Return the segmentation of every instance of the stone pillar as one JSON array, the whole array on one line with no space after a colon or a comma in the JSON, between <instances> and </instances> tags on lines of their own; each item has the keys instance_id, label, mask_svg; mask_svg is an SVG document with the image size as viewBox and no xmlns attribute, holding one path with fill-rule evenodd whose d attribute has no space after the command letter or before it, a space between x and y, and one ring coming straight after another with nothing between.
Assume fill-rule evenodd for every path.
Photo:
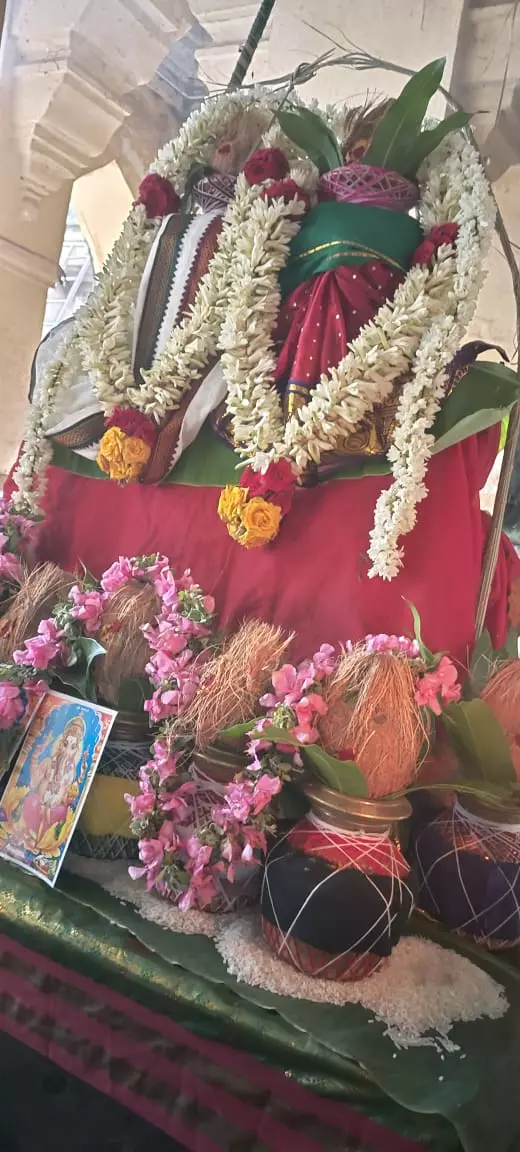
<instances>
[{"instance_id":1,"label":"stone pillar","mask_svg":"<svg viewBox=\"0 0 520 1152\"><path fill-rule=\"evenodd\" d=\"M14 459L23 430L30 365L40 337L48 287L56 282L71 186L78 177L122 154L128 186L122 219L143 171L161 141L176 131L178 120L171 117L159 142L152 129L142 150L134 142L143 136L143 94L175 41L191 28L194 21L186 0L49 0L8 0L0 56L0 134L3 150L0 180L0 345L2 356L2 378L0 438L0 475L5 474ZM117 232L119 207L112 203L107 231ZM99 239L99 259L104 255L105 238ZM131 124L136 117L138 132L132 139Z\"/></svg>"}]
</instances>

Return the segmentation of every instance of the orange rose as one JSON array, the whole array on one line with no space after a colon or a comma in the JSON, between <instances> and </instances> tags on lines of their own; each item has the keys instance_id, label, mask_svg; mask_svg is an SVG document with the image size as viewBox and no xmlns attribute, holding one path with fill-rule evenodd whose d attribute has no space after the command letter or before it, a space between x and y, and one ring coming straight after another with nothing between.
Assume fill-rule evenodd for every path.
<instances>
[{"instance_id":1,"label":"orange rose","mask_svg":"<svg viewBox=\"0 0 520 1152\"><path fill-rule=\"evenodd\" d=\"M247 501L248 495L248 490L239 486L227 485L221 492L218 505L218 516L227 524L234 524L237 529L240 525L242 511Z\"/></svg>"},{"instance_id":2,"label":"orange rose","mask_svg":"<svg viewBox=\"0 0 520 1152\"><path fill-rule=\"evenodd\" d=\"M138 437L128 436L118 427L110 427L101 440L97 461L98 466L115 481L124 482L135 480L140 476L151 454L151 447Z\"/></svg>"},{"instance_id":3,"label":"orange rose","mask_svg":"<svg viewBox=\"0 0 520 1152\"><path fill-rule=\"evenodd\" d=\"M270 503L260 497L256 497L245 504L241 512L241 520L244 533L240 538L240 543L247 548L261 547L275 538L278 533L282 517L282 510L278 505Z\"/></svg>"}]
</instances>

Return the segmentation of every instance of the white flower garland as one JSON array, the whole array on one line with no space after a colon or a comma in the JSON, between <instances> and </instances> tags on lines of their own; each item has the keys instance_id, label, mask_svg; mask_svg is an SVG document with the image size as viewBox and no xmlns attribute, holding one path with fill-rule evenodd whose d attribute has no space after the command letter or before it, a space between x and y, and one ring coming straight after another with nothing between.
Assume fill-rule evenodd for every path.
<instances>
[{"instance_id":1,"label":"white flower garland","mask_svg":"<svg viewBox=\"0 0 520 1152\"><path fill-rule=\"evenodd\" d=\"M352 432L363 417L391 394L395 381L407 371L413 374L402 390L392 444L388 454L395 482L378 500L369 553L372 563L370 574L392 579L403 562L397 539L414 528L417 503L427 494L424 478L433 443L429 430L446 390L445 368L456 351L464 324L471 320L482 275L482 258L494 218L492 199L474 148L461 139L451 139L426 168L423 214L429 225L455 220L460 225L456 245L442 246L430 268L413 267L392 298L361 331L337 366L321 378L310 400L284 424L281 399L274 385L274 360L271 339L274 304L277 312L277 279L290 238L288 214L270 214L270 206L259 200L254 204L254 222L244 234L234 262L226 322L219 341L225 378L228 386L227 405L239 451L260 471L282 455L291 460L297 475L337 446L345 431ZM274 252L264 263L257 258L260 243L265 254Z\"/></svg>"},{"instance_id":2,"label":"white flower garland","mask_svg":"<svg viewBox=\"0 0 520 1152\"><path fill-rule=\"evenodd\" d=\"M242 230L246 226L255 190L250 189L244 179L245 194L231 202L226 211L216 250L200 283L194 302L181 322L175 326L164 350L156 359L151 370L142 372L144 383L137 388L133 381L126 394L126 402L150 416L160 417L176 409L195 378L200 375L217 352L217 341L225 319L234 252Z\"/></svg>"},{"instance_id":3,"label":"white flower garland","mask_svg":"<svg viewBox=\"0 0 520 1152\"><path fill-rule=\"evenodd\" d=\"M41 492L33 492L36 473L43 474L50 455L45 433L58 395L78 369L90 372L98 399L106 411L122 403L158 418L177 408L190 384L219 350L228 390L227 406L239 452L261 471L274 459L289 458L297 476L328 452L378 404L388 398L398 377L411 373L402 390L389 457L395 482L379 497L370 542L371 573L391 580L402 564L399 538L414 527L416 506L426 493L424 479L433 444L430 428L446 389L445 367L457 348L462 328L471 318L482 273L482 256L493 219L492 200L476 151L462 139L450 137L425 166L421 186L421 217L425 227L454 220L460 225L456 246L440 249L430 268L413 267L392 298L361 331L337 366L322 376L308 403L285 423L282 402L274 384L275 362L272 334L280 304L278 277L285 264L302 207L298 200L268 202L240 176L234 199L227 209L217 247L189 313L173 331L166 346L137 388L132 374L132 327L137 291L159 222L148 220L143 206L134 207L101 275L99 285L79 315L58 360L45 371L32 412L16 479L19 486L17 504L36 506ZM271 105L279 103L279 95L238 94L207 103L184 124L176 140L163 149L151 170L168 179L181 195L194 164L208 164L219 141L233 136L245 110L257 110L266 145L282 147L292 165L291 176L305 191L315 192L318 173L271 122Z\"/></svg>"},{"instance_id":4,"label":"white flower garland","mask_svg":"<svg viewBox=\"0 0 520 1152\"><path fill-rule=\"evenodd\" d=\"M425 476L434 445L434 438L430 430L447 389L446 366L456 352L465 327L472 320L483 275L483 257L489 244L495 217L494 205L485 176L473 147L460 137L446 142L441 154L430 158L426 184L429 194L423 201L423 222L429 228L439 223L454 221L460 226L455 244L455 260L450 255L452 248L440 249L435 262L438 268L449 260L452 267L450 292L443 293L443 314L437 317L424 334L415 357L412 373L402 390L396 415L395 428L388 454L395 482L378 497L368 553L372 563L369 575L389 580L395 577L402 566L403 550L397 541L415 527L417 506L427 495Z\"/></svg>"}]
</instances>

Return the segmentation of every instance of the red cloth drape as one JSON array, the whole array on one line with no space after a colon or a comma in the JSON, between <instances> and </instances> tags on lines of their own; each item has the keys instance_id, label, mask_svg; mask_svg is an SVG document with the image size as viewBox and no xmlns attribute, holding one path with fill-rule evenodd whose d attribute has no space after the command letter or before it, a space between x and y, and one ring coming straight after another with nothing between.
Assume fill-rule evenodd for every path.
<instances>
[{"instance_id":1,"label":"red cloth drape","mask_svg":"<svg viewBox=\"0 0 520 1152\"><path fill-rule=\"evenodd\" d=\"M178 569L189 567L206 592L214 594L221 623L226 628L255 616L295 630L294 659L310 654L320 643L355 640L370 632L408 633L411 618L405 600L412 600L422 615L424 641L433 649L448 651L465 665L474 634L474 620L483 551L489 520L480 511L478 497L497 451L498 429L492 429L451 448L431 459L428 475L429 496L419 507L416 529L404 539L405 567L394 581L368 580L366 552L377 496L391 478L368 477L357 480L329 481L309 490L300 490L275 542L263 549L247 551L232 541L216 513L219 489L176 485L161 487L130 485L123 489L112 483L80 477L51 466L39 555L71 570L80 560L97 576L118 556L164 551ZM507 598L511 575L520 575L520 560L504 539L494 586L488 621L495 644L503 644L507 627Z\"/></svg>"},{"instance_id":2,"label":"red cloth drape","mask_svg":"<svg viewBox=\"0 0 520 1152\"><path fill-rule=\"evenodd\" d=\"M368 265L354 267L342 266L314 277L297 287L284 302L280 311L275 336L276 343L283 345L278 361L276 378L279 383L285 385L289 380L311 387L319 380L321 373L325 373L343 357L348 343L373 316L385 300L392 298L400 278L378 260Z\"/></svg>"}]
</instances>

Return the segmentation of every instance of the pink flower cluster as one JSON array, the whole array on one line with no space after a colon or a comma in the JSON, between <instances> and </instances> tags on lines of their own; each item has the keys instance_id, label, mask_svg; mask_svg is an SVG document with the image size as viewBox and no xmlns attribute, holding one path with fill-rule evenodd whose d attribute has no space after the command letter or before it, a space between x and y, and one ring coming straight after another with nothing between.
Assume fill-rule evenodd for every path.
<instances>
[{"instance_id":1,"label":"pink flower cluster","mask_svg":"<svg viewBox=\"0 0 520 1152\"><path fill-rule=\"evenodd\" d=\"M73 619L81 622L86 636L91 635L99 630L106 599L106 595L95 589L89 589L85 591L75 585L70 589L69 596L73 606L70 610L70 615Z\"/></svg>"},{"instance_id":2,"label":"pink flower cluster","mask_svg":"<svg viewBox=\"0 0 520 1152\"><path fill-rule=\"evenodd\" d=\"M35 539L37 526L35 521L14 511L7 500L0 499L0 582L8 585L20 583L23 575L23 569L20 557L26 556Z\"/></svg>"},{"instance_id":3,"label":"pink flower cluster","mask_svg":"<svg viewBox=\"0 0 520 1152\"><path fill-rule=\"evenodd\" d=\"M401 636L382 634L372 635L370 634L365 637L364 642L365 649L369 653L392 653L401 654L411 659L419 657L419 646L418 642L405 636Z\"/></svg>"},{"instance_id":4,"label":"pink flower cluster","mask_svg":"<svg viewBox=\"0 0 520 1152\"><path fill-rule=\"evenodd\" d=\"M9 681L0 682L0 730L9 730L20 720L24 713L25 709L21 688Z\"/></svg>"},{"instance_id":5,"label":"pink flower cluster","mask_svg":"<svg viewBox=\"0 0 520 1152\"><path fill-rule=\"evenodd\" d=\"M198 685L202 666L207 656L207 642L211 635L210 622L215 607L213 598L202 594L200 587L193 580L188 569L177 582L169 565L165 564L153 575L152 582L161 600L161 611L154 626L147 626L142 630L153 653L145 670L155 690L151 699L144 704L155 723L180 714L192 700Z\"/></svg>"},{"instance_id":6,"label":"pink flower cluster","mask_svg":"<svg viewBox=\"0 0 520 1152\"><path fill-rule=\"evenodd\" d=\"M415 698L420 707L428 707L437 716L441 715L443 706L459 700L461 696L461 686L458 680L457 668L447 656L443 656L436 668L425 673L417 682Z\"/></svg>"},{"instance_id":7,"label":"pink flower cluster","mask_svg":"<svg viewBox=\"0 0 520 1152\"><path fill-rule=\"evenodd\" d=\"M272 684L274 691L261 697L260 704L268 710L268 717L261 721L259 727L265 727L270 723L277 727L287 727L289 733L303 744L314 743L320 738L316 724L318 717L326 712L326 706L321 695L315 690L320 681L333 672L336 665L337 659L333 645L323 644L311 660L302 661L297 667L286 663L272 675Z\"/></svg>"},{"instance_id":8,"label":"pink flower cluster","mask_svg":"<svg viewBox=\"0 0 520 1152\"><path fill-rule=\"evenodd\" d=\"M42 621L38 627L38 632L36 636L25 641L24 648L13 652L13 659L16 665L35 669L39 671L46 671L59 660L63 659L66 653L66 646L64 642L64 630L58 626L53 617Z\"/></svg>"}]
</instances>

